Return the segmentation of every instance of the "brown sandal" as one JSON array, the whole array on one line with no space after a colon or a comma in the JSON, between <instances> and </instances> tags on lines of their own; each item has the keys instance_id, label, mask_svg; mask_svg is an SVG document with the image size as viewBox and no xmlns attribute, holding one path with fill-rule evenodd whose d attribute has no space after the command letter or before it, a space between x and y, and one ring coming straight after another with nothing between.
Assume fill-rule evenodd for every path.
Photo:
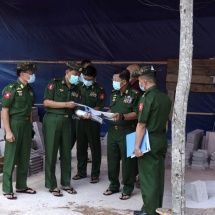
<instances>
[{"instance_id":1,"label":"brown sandal","mask_svg":"<svg viewBox=\"0 0 215 215\"><path fill-rule=\"evenodd\" d=\"M20 190L16 190L17 193L21 193L32 194L36 194L36 191L31 188L27 187L26 189Z\"/></svg>"},{"instance_id":2,"label":"brown sandal","mask_svg":"<svg viewBox=\"0 0 215 215\"><path fill-rule=\"evenodd\" d=\"M51 193L56 197L62 197L63 195L60 190L49 190L50 194Z\"/></svg>"},{"instance_id":3,"label":"brown sandal","mask_svg":"<svg viewBox=\"0 0 215 215\"><path fill-rule=\"evenodd\" d=\"M120 191L113 191L108 189L102 194L104 195L108 196L106 195L111 195L115 193L118 193Z\"/></svg>"},{"instance_id":4,"label":"brown sandal","mask_svg":"<svg viewBox=\"0 0 215 215\"><path fill-rule=\"evenodd\" d=\"M99 178L91 178L90 184L91 183L98 183L99 182Z\"/></svg>"},{"instance_id":5,"label":"brown sandal","mask_svg":"<svg viewBox=\"0 0 215 215\"><path fill-rule=\"evenodd\" d=\"M3 194L7 199L12 200L16 200L17 198L14 193L3 193Z\"/></svg>"},{"instance_id":6,"label":"brown sandal","mask_svg":"<svg viewBox=\"0 0 215 215\"><path fill-rule=\"evenodd\" d=\"M123 200L128 200L130 197L130 195L122 193L120 198L118 199Z\"/></svg>"},{"instance_id":7,"label":"brown sandal","mask_svg":"<svg viewBox=\"0 0 215 215\"><path fill-rule=\"evenodd\" d=\"M68 188L62 188L63 190L70 194L77 194L77 192L74 188L70 187Z\"/></svg>"},{"instance_id":8,"label":"brown sandal","mask_svg":"<svg viewBox=\"0 0 215 215\"><path fill-rule=\"evenodd\" d=\"M76 175L71 179L75 180L79 180L87 177L87 175L83 176L76 174L78 175Z\"/></svg>"}]
</instances>

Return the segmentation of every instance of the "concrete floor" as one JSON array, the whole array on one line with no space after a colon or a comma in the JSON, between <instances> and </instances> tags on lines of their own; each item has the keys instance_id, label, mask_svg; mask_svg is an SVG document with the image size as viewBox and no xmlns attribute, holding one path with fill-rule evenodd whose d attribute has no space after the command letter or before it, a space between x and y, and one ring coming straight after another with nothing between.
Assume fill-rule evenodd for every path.
<instances>
[{"instance_id":1,"label":"concrete floor","mask_svg":"<svg viewBox=\"0 0 215 215\"><path fill-rule=\"evenodd\" d=\"M55 197L49 193L47 189L44 186L44 173L42 172L28 178L28 186L36 189L37 193L36 195L22 194L17 193L18 200L11 201L13 200L8 200L2 195L0 195L0 215L75 215L129 215L133 214L133 210L139 210L142 205L142 200L139 188L135 188L130 199L125 201L119 200L120 192L110 196L105 196L101 193L107 189L109 184L107 176L107 167L106 156L103 156L102 160L102 164L100 182L96 184L90 184L90 177L76 181L72 180L71 182L73 187L77 190L78 194L74 195L71 195L62 190L64 197ZM215 214L215 197L212 201L208 209L199 203L192 202L188 194L187 205L191 208L187 208L187 215L211 215ZM215 172L207 170L208 171L193 171L188 169L186 172L186 182L191 182L197 180L213 181L215 177ZM171 169L166 170L165 190L163 207L167 208L171 208ZM75 150L73 150L72 169L72 176L76 175L76 163ZM56 169L57 177L59 182L60 175L59 166L60 161L58 159ZM90 172L91 164L88 164L88 175ZM0 182L0 193L2 194L1 186ZM186 185L189 191L189 184Z\"/></svg>"}]
</instances>

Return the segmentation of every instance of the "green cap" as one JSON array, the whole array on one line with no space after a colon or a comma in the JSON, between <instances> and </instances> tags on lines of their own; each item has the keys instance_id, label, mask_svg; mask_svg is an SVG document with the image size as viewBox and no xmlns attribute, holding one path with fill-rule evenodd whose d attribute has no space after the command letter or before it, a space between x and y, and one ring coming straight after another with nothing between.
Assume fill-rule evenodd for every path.
<instances>
[{"instance_id":1,"label":"green cap","mask_svg":"<svg viewBox=\"0 0 215 215\"><path fill-rule=\"evenodd\" d=\"M39 69L37 65L35 63L29 62L21 62L23 63L18 63L16 68L11 68L14 70L21 70L25 71L30 70L35 71Z\"/></svg>"},{"instance_id":2,"label":"green cap","mask_svg":"<svg viewBox=\"0 0 215 215\"><path fill-rule=\"evenodd\" d=\"M157 71L155 70L154 70L153 66L144 66L146 67L142 67L134 72L132 74L133 77L137 77L143 75L145 75L150 73L154 73Z\"/></svg>"},{"instance_id":3,"label":"green cap","mask_svg":"<svg viewBox=\"0 0 215 215\"><path fill-rule=\"evenodd\" d=\"M64 63L71 69L79 72L82 72L82 67L77 64L76 62L72 61L68 61Z\"/></svg>"}]
</instances>

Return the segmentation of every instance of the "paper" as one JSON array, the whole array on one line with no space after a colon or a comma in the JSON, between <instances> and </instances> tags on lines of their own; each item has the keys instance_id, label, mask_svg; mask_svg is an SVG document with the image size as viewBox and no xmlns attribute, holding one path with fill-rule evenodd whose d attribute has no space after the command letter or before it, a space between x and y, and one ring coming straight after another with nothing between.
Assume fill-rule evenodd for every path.
<instances>
[{"instance_id":1,"label":"paper","mask_svg":"<svg viewBox=\"0 0 215 215\"><path fill-rule=\"evenodd\" d=\"M132 158L136 156L133 153L135 145L136 133L137 132L132 132L134 133L131 133L127 135L126 136L126 141L127 153L127 157L131 157ZM149 152L151 150L150 145L148 133L148 131L146 128L145 133L140 146L140 151L143 153Z\"/></svg>"},{"instance_id":2,"label":"paper","mask_svg":"<svg viewBox=\"0 0 215 215\"><path fill-rule=\"evenodd\" d=\"M78 105L76 106L81 106L85 108L85 111L81 112L81 114L84 114L82 116L86 114L86 113L90 113L91 115L91 119L100 123L101 125L103 121L103 119L112 120L113 120L112 115L115 113L105 112L95 110L92 108L88 106L77 103L74 102L74 104ZM80 115L77 112L75 113L78 115Z\"/></svg>"}]
</instances>

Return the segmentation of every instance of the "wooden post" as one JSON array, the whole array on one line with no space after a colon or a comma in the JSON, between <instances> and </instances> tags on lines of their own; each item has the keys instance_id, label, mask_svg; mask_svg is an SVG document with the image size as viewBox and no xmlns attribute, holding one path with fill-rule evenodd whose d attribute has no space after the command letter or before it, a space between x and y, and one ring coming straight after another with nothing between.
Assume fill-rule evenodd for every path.
<instances>
[{"instance_id":1,"label":"wooden post","mask_svg":"<svg viewBox=\"0 0 215 215\"><path fill-rule=\"evenodd\" d=\"M192 64L193 42L193 0L180 0L180 16L181 20L180 39L179 69L177 86L176 87L175 101L174 103L172 123L172 176L171 180L172 184L172 195L173 215L185 215L185 186L184 182L185 162L185 130L187 109L188 97L189 93L192 74Z\"/></svg>"}]
</instances>

